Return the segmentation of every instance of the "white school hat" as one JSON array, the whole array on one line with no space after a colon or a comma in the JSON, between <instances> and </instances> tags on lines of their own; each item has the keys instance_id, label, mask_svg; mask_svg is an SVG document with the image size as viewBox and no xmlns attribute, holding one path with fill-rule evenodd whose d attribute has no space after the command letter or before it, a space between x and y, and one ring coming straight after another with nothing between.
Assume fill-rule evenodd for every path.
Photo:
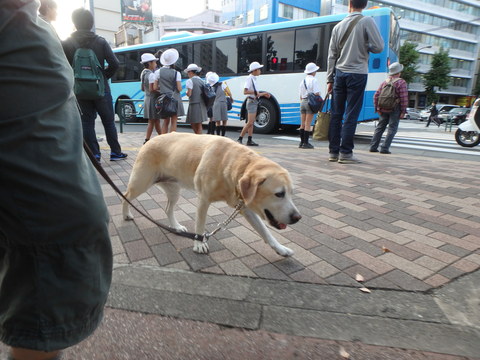
<instances>
[{"instance_id":1,"label":"white school hat","mask_svg":"<svg viewBox=\"0 0 480 360\"><path fill-rule=\"evenodd\" d=\"M172 65L178 60L179 56L179 54L177 50L172 48L170 49L168 49L161 54L160 60L161 64L167 66Z\"/></svg>"},{"instance_id":2,"label":"white school hat","mask_svg":"<svg viewBox=\"0 0 480 360\"><path fill-rule=\"evenodd\" d=\"M199 72L203 69L195 64L189 64L187 68L183 71L185 72L194 71Z\"/></svg>"},{"instance_id":3,"label":"white school hat","mask_svg":"<svg viewBox=\"0 0 480 360\"><path fill-rule=\"evenodd\" d=\"M304 73L309 74L318 71L319 68L315 63L311 62L306 65Z\"/></svg>"},{"instance_id":4,"label":"white school hat","mask_svg":"<svg viewBox=\"0 0 480 360\"><path fill-rule=\"evenodd\" d=\"M253 62L249 65L249 68L248 72L250 72L254 71L263 67L264 65L259 64L259 62Z\"/></svg>"},{"instance_id":5,"label":"white school hat","mask_svg":"<svg viewBox=\"0 0 480 360\"><path fill-rule=\"evenodd\" d=\"M214 72L212 72L208 74L206 78L209 85L212 86L216 84L219 80L219 75Z\"/></svg>"},{"instance_id":6,"label":"white school hat","mask_svg":"<svg viewBox=\"0 0 480 360\"><path fill-rule=\"evenodd\" d=\"M399 73L403 71L404 67L403 65L398 62L393 62L389 67L389 71L388 75L394 75Z\"/></svg>"},{"instance_id":7,"label":"white school hat","mask_svg":"<svg viewBox=\"0 0 480 360\"><path fill-rule=\"evenodd\" d=\"M141 63L146 63L152 61L157 61L158 59L153 54L149 53L145 53L141 55Z\"/></svg>"}]
</instances>

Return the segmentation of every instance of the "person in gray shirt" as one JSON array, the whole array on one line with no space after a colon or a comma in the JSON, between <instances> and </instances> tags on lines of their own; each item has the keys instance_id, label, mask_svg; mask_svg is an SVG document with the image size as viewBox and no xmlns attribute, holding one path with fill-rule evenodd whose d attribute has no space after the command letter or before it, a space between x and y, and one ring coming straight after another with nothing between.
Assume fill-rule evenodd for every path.
<instances>
[{"instance_id":1,"label":"person in gray shirt","mask_svg":"<svg viewBox=\"0 0 480 360\"><path fill-rule=\"evenodd\" d=\"M341 163L356 163L360 161L353 154L354 145L353 141L359 114L361 110L367 81L369 52L376 53L383 52L384 42L372 17L365 17L360 13L367 6L368 0L349 0L349 15L333 28L329 49L327 73L327 93L333 93L332 99L331 116L329 131L329 161L337 161ZM350 34L344 43L343 50L340 44L352 22L356 22Z\"/></svg>"}]
</instances>

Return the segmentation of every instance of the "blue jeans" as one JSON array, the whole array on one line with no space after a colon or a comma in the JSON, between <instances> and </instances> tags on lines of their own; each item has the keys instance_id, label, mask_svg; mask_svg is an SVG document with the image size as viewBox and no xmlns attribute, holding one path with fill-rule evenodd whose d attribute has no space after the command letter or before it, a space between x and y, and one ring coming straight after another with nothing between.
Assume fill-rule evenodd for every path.
<instances>
[{"instance_id":1,"label":"blue jeans","mask_svg":"<svg viewBox=\"0 0 480 360\"><path fill-rule=\"evenodd\" d=\"M92 152L97 157L101 156L95 130L95 120L98 112L102 122L105 132L106 139L112 152L117 153L121 153L121 147L118 141L118 136L116 127L114 121L114 113L112 103L112 97L110 92L106 92L103 98L95 100L78 100L82 113L81 117L83 130L83 137L86 143Z\"/></svg>"},{"instance_id":2,"label":"blue jeans","mask_svg":"<svg viewBox=\"0 0 480 360\"><path fill-rule=\"evenodd\" d=\"M352 154L354 146L353 141L359 115L363 104L364 92L367 81L368 74L345 73L337 69L335 74L332 99L331 116L329 131L329 153L336 154L342 153L347 155Z\"/></svg>"},{"instance_id":3,"label":"blue jeans","mask_svg":"<svg viewBox=\"0 0 480 360\"><path fill-rule=\"evenodd\" d=\"M397 106L392 113L382 113L380 117L379 121L375 129L374 134L371 141L370 148L372 150L378 149L382 136L388 124L387 134L381 147L381 151L388 151L391 145L393 139L397 131L400 119L400 107Z\"/></svg>"}]
</instances>

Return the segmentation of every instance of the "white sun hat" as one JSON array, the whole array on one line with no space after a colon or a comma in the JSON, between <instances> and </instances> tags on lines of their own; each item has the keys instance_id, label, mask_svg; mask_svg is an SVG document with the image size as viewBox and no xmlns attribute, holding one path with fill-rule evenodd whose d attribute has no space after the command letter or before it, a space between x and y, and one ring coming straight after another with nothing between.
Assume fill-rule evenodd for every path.
<instances>
[{"instance_id":1,"label":"white sun hat","mask_svg":"<svg viewBox=\"0 0 480 360\"><path fill-rule=\"evenodd\" d=\"M178 60L179 56L179 54L177 50L172 48L170 49L168 49L161 54L160 60L161 64L167 66L172 65Z\"/></svg>"},{"instance_id":2,"label":"white sun hat","mask_svg":"<svg viewBox=\"0 0 480 360\"><path fill-rule=\"evenodd\" d=\"M212 73L208 74L206 78L209 85L212 86L216 84L219 80L219 75L214 72L210 72Z\"/></svg>"},{"instance_id":3,"label":"white sun hat","mask_svg":"<svg viewBox=\"0 0 480 360\"><path fill-rule=\"evenodd\" d=\"M264 65L259 64L259 62L253 62L249 65L249 68L248 72L250 72L254 71L263 67Z\"/></svg>"},{"instance_id":4,"label":"white sun hat","mask_svg":"<svg viewBox=\"0 0 480 360\"><path fill-rule=\"evenodd\" d=\"M315 63L311 62L312 63L308 63L306 66L304 73L309 74L318 71L319 68Z\"/></svg>"},{"instance_id":5,"label":"white sun hat","mask_svg":"<svg viewBox=\"0 0 480 360\"><path fill-rule=\"evenodd\" d=\"M141 55L141 63L146 63L152 61L157 61L158 59L153 54L149 53L145 53Z\"/></svg>"},{"instance_id":6,"label":"white sun hat","mask_svg":"<svg viewBox=\"0 0 480 360\"><path fill-rule=\"evenodd\" d=\"M185 72L188 73L186 72L193 71L199 72L203 69L195 64L189 64L187 68L183 71Z\"/></svg>"},{"instance_id":7,"label":"white sun hat","mask_svg":"<svg viewBox=\"0 0 480 360\"><path fill-rule=\"evenodd\" d=\"M388 75L394 75L402 72L404 68L404 66L398 62L393 62L389 67L389 71Z\"/></svg>"}]
</instances>

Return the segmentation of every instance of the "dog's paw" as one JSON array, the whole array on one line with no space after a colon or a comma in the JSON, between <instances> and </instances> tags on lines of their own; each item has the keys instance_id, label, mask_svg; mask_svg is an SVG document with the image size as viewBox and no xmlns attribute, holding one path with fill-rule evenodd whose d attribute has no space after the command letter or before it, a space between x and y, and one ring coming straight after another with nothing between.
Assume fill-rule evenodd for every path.
<instances>
[{"instance_id":1,"label":"dog's paw","mask_svg":"<svg viewBox=\"0 0 480 360\"><path fill-rule=\"evenodd\" d=\"M186 227L179 224L176 224L173 228L178 232L187 232L187 228Z\"/></svg>"},{"instance_id":2,"label":"dog's paw","mask_svg":"<svg viewBox=\"0 0 480 360\"><path fill-rule=\"evenodd\" d=\"M209 252L209 248L207 243L204 243L200 241L194 240L194 244L193 249L194 252L200 254L206 254Z\"/></svg>"},{"instance_id":3,"label":"dog's paw","mask_svg":"<svg viewBox=\"0 0 480 360\"><path fill-rule=\"evenodd\" d=\"M129 212L125 215L124 216L124 220L132 220L134 219L133 215Z\"/></svg>"},{"instance_id":4,"label":"dog's paw","mask_svg":"<svg viewBox=\"0 0 480 360\"><path fill-rule=\"evenodd\" d=\"M280 245L279 247L275 249L278 254L285 257L289 257L293 255L294 253L294 251L287 247Z\"/></svg>"}]
</instances>

